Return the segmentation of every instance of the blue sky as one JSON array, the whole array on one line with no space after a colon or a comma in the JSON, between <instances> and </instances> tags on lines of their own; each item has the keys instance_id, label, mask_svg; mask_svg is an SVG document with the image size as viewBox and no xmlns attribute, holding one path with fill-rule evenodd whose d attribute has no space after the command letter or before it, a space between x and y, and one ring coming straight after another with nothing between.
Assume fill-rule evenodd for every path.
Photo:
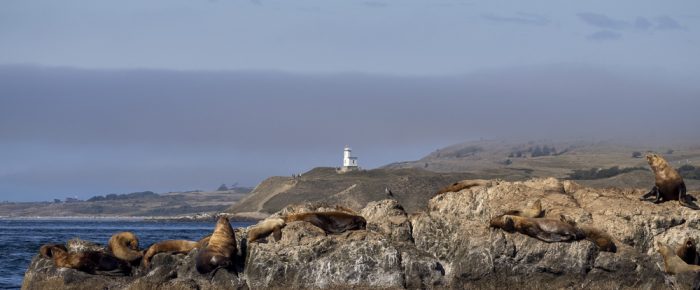
<instances>
[{"instance_id":1,"label":"blue sky","mask_svg":"<svg viewBox=\"0 0 700 290\"><path fill-rule=\"evenodd\" d=\"M222 182L253 186L269 175L290 175L318 166L338 166L345 143L353 146L362 166L372 168L396 161L417 159L440 147L467 140L483 138L599 138L626 137L644 140L686 136L700 124L697 114L700 70L700 1L328 1L316 0L280 1L5 1L0 6L0 200L36 200L145 190L162 191L216 188Z\"/></svg>"}]
</instances>

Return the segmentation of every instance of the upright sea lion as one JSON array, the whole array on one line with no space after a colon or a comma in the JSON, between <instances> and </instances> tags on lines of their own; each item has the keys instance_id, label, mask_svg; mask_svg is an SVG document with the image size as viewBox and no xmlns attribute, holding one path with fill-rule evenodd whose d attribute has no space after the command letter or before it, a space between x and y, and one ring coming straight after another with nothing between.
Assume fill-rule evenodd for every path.
<instances>
[{"instance_id":1,"label":"upright sea lion","mask_svg":"<svg viewBox=\"0 0 700 290\"><path fill-rule=\"evenodd\" d=\"M655 185L651 191L641 197L641 199L645 199L654 196L657 198L652 202L657 203L664 201L678 200L680 205L694 209L698 209L698 207L689 203L689 201L696 200L695 198L687 194L686 186L681 176L664 158L657 154L652 153L645 156L655 176Z\"/></svg>"},{"instance_id":2,"label":"upright sea lion","mask_svg":"<svg viewBox=\"0 0 700 290\"><path fill-rule=\"evenodd\" d=\"M56 267L63 268L70 268L93 274L97 272L109 272L130 273L130 266L125 262L113 256L100 252L94 251L90 251L75 253L70 253L66 251L66 248L60 245L46 245L41 247L40 251L44 257L48 257L52 258Z\"/></svg>"},{"instance_id":3,"label":"upright sea lion","mask_svg":"<svg viewBox=\"0 0 700 290\"><path fill-rule=\"evenodd\" d=\"M695 242L693 238L688 237L683 244L679 245L676 251L676 255L680 257L684 261L688 264L694 265L698 265L700 261L696 248Z\"/></svg>"},{"instance_id":4,"label":"upright sea lion","mask_svg":"<svg viewBox=\"0 0 700 290\"><path fill-rule=\"evenodd\" d=\"M273 233L276 241L280 240L282 235L281 230L286 224L283 218L271 218L262 221L250 228L247 234L247 241L250 243L266 237Z\"/></svg>"},{"instance_id":5,"label":"upright sea lion","mask_svg":"<svg viewBox=\"0 0 700 290\"><path fill-rule=\"evenodd\" d=\"M237 246L234 232L226 216L221 216L218 220L213 233L210 238L206 246L198 253L196 259L195 257L196 268L199 273L208 273L220 267L227 267L231 264L233 257L237 250Z\"/></svg>"},{"instance_id":6,"label":"upright sea lion","mask_svg":"<svg viewBox=\"0 0 700 290\"><path fill-rule=\"evenodd\" d=\"M139 260L143 256L143 252L139 250L139 243L138 239L134 233L128 232L121 232L115 234L109 239L108 246L108 250L116 257L132 264L138 264Z\"/></svg>"},{"instance_id":7,"label":"upright sea lion","mask_svg":"<svg viewBox=\"0 0 700 290\"><path fill-rule=\"evenodd\" d=\"M670 247L660 242L657 242L657 250L662 256L664 260L665 272L673 275L678 273L694 271L700 271L700 266L696 265L689 265L678 256L676 254Z\"/></svg>"},{"instance_id":8,"label":"upright sea lion","mask_svg":"<svg viewBox=\"0 0 700 290\"><path fill-rule=\"evenodd\" d=\"M362 216L336 211L337 212L318 212L302 213L290 215L283 218L286 223L297 221L305 221L310 223L317 227L323 229L325 233L341 233L350 230L356 230L365 229L367 222Z\"/></svg>"},{"instance_id":9,"label":"upright sea lion","mask_svg":"<svg viewBox=\"0 0 700 290\"><path fill-rule=\"evenodd\" d=\"M542 217L544 213L542 209L541 202L541 200L537 199L532 205L532 206L518 210L510 210L505 213L505 215L510 215L534 218Z\"/></svg>"},{"instance_id":10,"label":"upright sea lion","mask_svg":"<svg viewBox=\"0 0 700 290\"><path fill-rule=\"evenodd\" d=\"M463 180L452 184L439 190L435 195L439 195L448 192L458 192L464 189L465 189L477 186L481 186L486 185L488 181L479 179L477 180Z\"/></svg>"}]
</instances>

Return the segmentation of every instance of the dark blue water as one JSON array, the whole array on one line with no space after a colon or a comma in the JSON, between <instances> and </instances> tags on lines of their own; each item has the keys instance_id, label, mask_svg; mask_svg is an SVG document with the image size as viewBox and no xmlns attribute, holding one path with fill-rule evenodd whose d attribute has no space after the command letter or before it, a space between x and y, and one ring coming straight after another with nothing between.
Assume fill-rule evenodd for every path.
<instances>
[{"instance_id":1,"label":"dark blue water","mask_svg":"<svg viewBox=\"0 0 700 290\"><path fill-rule=\"evenodd\" d=\"M166 222L125 220L10 220L0 219L0 289L20 289L24 273L34 255L38 253L39 247L46 243L64 243L69 239L77 237L81 239L105 245L110 237L116 232L125 231L133 231L138 237L142 249L157 241L172 239L180 239L197 240L212 233L215 222ZM250 223L239 223L233 222L232 226L236 228L250 225Z\"/></svg>"}]
</instances>

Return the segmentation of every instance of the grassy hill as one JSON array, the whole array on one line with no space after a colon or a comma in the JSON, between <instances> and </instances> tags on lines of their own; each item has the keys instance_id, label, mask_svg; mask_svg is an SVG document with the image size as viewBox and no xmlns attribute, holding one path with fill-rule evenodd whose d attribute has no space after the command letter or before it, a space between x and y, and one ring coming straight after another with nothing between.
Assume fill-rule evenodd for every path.
<instances>
[{"instance_id":1,"label":"grassy hill","mask_svg":"<svg viewBox=\"0 0 700 290\"><path fill-rule=\"evenodd\" d=\"M638 145L607 141L597 142L578 141L572 142L538 141L522 142L490 141L480 141L458 144L437 150L419 160L389 164L383 168L389 169L406 168L418 168L438 172L467 172L479 176L491 175L509 177L513 171L520 171L526 178L551 176L563 179L570 179L575 170L609 169L617 166L621 171L625 169L642 168L642 170L636 170L606 178L576 181L593 187L606 187L610 186L642 188L649 187L653 184L653 176L643 155L648 151L660 152L676 168L686 164L700 165L700 146L684 145L650 146ZM689 190L700 191L700 183L697 179L686 179ZM551 151L549 155L532 157L533 153L539 146L541 151L545 146ZM643 158L633 158L633 152L640 152Z\"/></svg>"},{"instance_id":2,"label":"grassy hill","mask_svg":"<svg viewBox=\"0 0 700 290\"><path fill-rule=\"evenodd\" d=\"M452 183L457 180L476 178L472 173L441 173L424 170L419 168L362 170L338 174L334 168L321 167L312 170L295 179L290 177L271 177L261 183L245 198L228 209L228 212L252 216L269 214L279 210L289 204L318 201L344 205L354 209L360 209L371 201L386 199L385 188L389 188L400 203L409 211L415 211L423 208L437 190Z\"/></svg>"},{"instance_id":3,"label":"grassy hill","mask_svg":"<svg viewBox=\"0 0 700 290\"><path fill-rule=\"evenodd\" d=\"M535 177L556 177L562 179L572 179L576 170L587 173L595 179L576 179L580 183L594 187L651 188L653 184L653 177L644 158L632 157L635 151L642 155L649 150L661 153L676 167L686 164L700 164L700 147L684 146L639 146L610 142L568 142L536 141L528 142L481 141L453 145L433 152L419 160L393 163L378 169L339 174L332 168L316 168L295 179L288 177L272 177L265 180L246 197L226 211L246 216L263 217L289 204L318 201L340 204L356 209L363 207L367 202L386 198L384 187L390 188L399 202L410 212L422 209L437 190L456 181L466 179L492 179L496 178L512 181L523 180ZM689 191L700 191L700 180L686 179Z\"/></svg>"}]
</instances>

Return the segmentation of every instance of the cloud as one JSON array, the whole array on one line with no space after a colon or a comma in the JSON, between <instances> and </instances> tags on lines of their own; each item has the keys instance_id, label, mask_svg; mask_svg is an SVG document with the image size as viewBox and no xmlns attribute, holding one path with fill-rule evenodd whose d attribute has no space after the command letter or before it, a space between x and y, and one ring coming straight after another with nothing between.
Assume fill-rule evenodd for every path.
<instances>
[{"instance_id":1,"label":"cloud","mask_svg":"<svg viewBox=\"0 0 700 290\"><path fill-rule=\"evenodd\" d=\"M517 13L516 16L507 17L490 14L485 14L481 17L490 21L504 23L509 23L522 24L544 26L550 24L550 20L546 17L541 15L529 13Z\"/></svg>"},{"instance_id":2,"label":"cloud","mask_svg":"<svg viewBox=\"0 0 700 290\"><path fill-rule=\"evenodd\" d=\"M696 86L692 90L676 85L666 85L653 78L641 80L599 69L571 66L502 69L457 76L407 77L355 74L300 74L259 71L84 70L80 69L0 65L0 199L45 199L75 195L86 197L96 194L145 190L158 191L211 188L235 181L251 186L271 175L286 175L302 172L316 166L337 166L343 145L350 144L359 156L361 166L371 168L392 162L416 159L440 147L475 138L567 138L643 136L655 140L693 135L700 118L695 112L700 105ZM674 103L674 118L648 118Z\"/></svg>"},{"instance_id":3,"label":"cloud","mask_svg":"<svg viewBox=\"0 0 700 290\"><path fill-rule=\"evenodd\" d=\"M655 19L657 24L654 28L661 30L680 30L684 28L674 19L668 16L660 16Z\"/></svg>"},{"instance_id":4,"label":"cloud","mask_svg":"<svg viewBox=\"0 0 700 290\"><path fill-rule=\"evenodd\" d=\"M590 25L600 28L608 29L619 30L623 29L629 26L629 23L622 20L617 20L602 14L592 13L578 13L577 15L581 20Z\"/></svg>"},{"instance_id":5,"label":"cloud","mask_svg":"<svg viewBox=\"0 0 700 290\"><path fill-rule=\"evenodd\" d=\"M644 17L637 17L636 21L635 19L634 27L637 29L642 30L646 30L652 27L653 23L646 18Z\"/></svg>"},{"instance_id":6,"label":"cloud","mask_svg":"<svg viewBox=\"0 0 700 290\"><path fill-rule=\"evenodd\" d=\"M622 39L622 34L613 31L607 30L601 30L587 36L588 40L603 41Z\"/></svg>"}]
</instances>

